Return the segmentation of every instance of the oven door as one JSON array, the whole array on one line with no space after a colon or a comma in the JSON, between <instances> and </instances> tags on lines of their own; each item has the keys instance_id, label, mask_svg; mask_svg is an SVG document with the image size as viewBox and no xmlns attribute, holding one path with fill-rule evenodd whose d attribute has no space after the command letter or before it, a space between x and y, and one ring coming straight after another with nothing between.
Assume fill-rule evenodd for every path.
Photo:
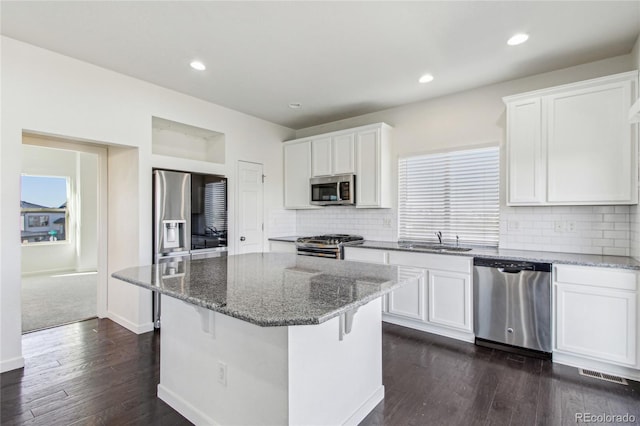
<instances>
[{"instance_id":1,"label":"oven door","mask_svg":"<svg viewBox=\"0 0 640 426\"><path fill-rule=\"evenodd\" d=\"M337 259L342 259L340 248L320 248L297 245L297 254L300 255L306 256L321 257Z\"/></svg>"}]
</instances>

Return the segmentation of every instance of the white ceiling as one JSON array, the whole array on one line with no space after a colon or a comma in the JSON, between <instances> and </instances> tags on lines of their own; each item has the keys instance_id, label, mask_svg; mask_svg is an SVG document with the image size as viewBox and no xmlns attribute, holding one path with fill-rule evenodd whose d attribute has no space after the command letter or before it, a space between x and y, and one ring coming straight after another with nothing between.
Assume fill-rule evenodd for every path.
<instances>
[{"instance_id":1,"label":"white ceiling","mask_svg":"<svg viewBox=\"0 0 640 426\"><path fill-rule=\"evenodd\" d=\"M629 53L640 31L640 1L541 1L349 2L315 2L113 1L1 1L1 34L215 103L295 129L307 127L494 83ZM529 32L530 40L521 46L507 46L506 40L516 32ZM194 71L187 64L196 57L209 67L203 72ZM418 78L427 71L436 77L431 84L418 84ZM287 104L300 102L303 108L293 111Z\"/></svg>"}]
</instances>

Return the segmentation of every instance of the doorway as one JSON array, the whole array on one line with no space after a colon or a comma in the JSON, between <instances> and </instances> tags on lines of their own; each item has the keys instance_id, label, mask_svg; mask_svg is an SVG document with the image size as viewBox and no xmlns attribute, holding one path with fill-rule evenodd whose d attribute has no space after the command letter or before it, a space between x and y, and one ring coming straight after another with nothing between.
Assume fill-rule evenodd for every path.
<instances>
[{"instance_id":1,"label":"doorway","mask_svg":"<svg viewBox=\"0 0 640 426\"><path fill-rule=\"evenodd\" d=\"M263 165L259 163L248 162L244 161L238 161L238 211L237 240L238 248L236 253L241 254L246 253L259 252L263 251L264 230L263 205L264 200L263 187Z\"/></svg>"},{"instance_id":2,"label":"doorway","mask_svg":"<svg viewBox=\"0 0 640 426\"><path fill-rule=\"evenodd\" d=\"M105 207L106 149L63 140L24 134L23 139L23 153L21 187L21 215L22 329L23 333L106 315L106 265L104 233L101 218L106 218L102 211Z\"/></svg>"}]
</instances>

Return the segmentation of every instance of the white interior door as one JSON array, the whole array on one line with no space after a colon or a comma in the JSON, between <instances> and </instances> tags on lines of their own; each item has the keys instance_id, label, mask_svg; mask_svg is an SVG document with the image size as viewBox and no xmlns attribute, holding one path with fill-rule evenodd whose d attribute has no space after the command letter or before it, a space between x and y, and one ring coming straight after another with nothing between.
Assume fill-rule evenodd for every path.
<instances>
[{"instance_id":1,"label":"white interior door","mask_svg":"<svg viewBox=\"0 0 640 426\"><path fill-rule=\"evenodd\" d=\"M263 226L264 222L263 217L263 165L258 163L238 161L238 214L237 253L263 252L263 235L264 231Z\"/></svg>"}]
</instances>

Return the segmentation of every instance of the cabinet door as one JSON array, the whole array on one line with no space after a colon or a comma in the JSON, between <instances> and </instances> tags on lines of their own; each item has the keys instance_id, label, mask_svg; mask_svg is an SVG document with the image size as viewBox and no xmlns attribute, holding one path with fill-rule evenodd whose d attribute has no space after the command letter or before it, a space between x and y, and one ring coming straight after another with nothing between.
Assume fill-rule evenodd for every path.
<instances>
[{"instance_id":1,"label":"cabinet door","mask_svg":"<svg viewBox=\"0 0 640 426\"><path fill-rule=\"evenodd\" d=\"M555 309L556 339L555 350L585 356L627 366L636 364L636 335L637 331L636 314L637 293L633 291L614 290L610 288L557 283L555 287Z\"/></svg>"},{"instance_id":2,"label":"cabinet door","mask_svg":"<svg viewBox=\"0 0 640 426\"><path fill-rule=\"evenodd\" d=\"M541 133L541 104L540 97L529 99L509 103L507 110L508 124L507 132L508 174L508 205L529 205L543 203L546 197L544 192L545 176L545 171Z\"/></svg>"},{"instance_id":3,"label":"cabinet door","mask_svg":"<svg viewBox=\"0 0 640 426\"><path fill-rule=\"evenodd\" d=\"M425 293L425 279L423 275L422 277L416 279L396 290L388 294L387 307L387 313L398 317L424 321L426 318ZM403 271L399 271L399 275L403 275Z\"/></svg>"},{"instance_id":4,"label":"cabinet door","mask_svg":"<svg viewBox=\"0 0 640 426\"><path fill-rule=\"evenodd\" d=\"M374 129L358 132L356 145L357 151L356 184L356 203L358 207L380 207L380 190L381 186L380 177L380 171L381 163L380 134L379 129Z\"/></svg>"},{"instance_id":5,"label":"cabinet door","mask_svg":"<svg viewBox=\"0 0 640 426\"><path fill-rule=\"evenodd\" d=\"M332 175L332 167L331 163L332 157L332 144L331 137L323 137L325 138L313 139L312 142L312 177L322 176Z\"/></svg>"},{"instance_id":6,"label":"cabinet door","mask_svg":"<svg viewBox=\"0 0 640 426\"><path fill-rule=\"evenodd\" d=\"M428 299L429 303L428 316L428 322L435 324L472 332L471 289L471 282L470 275L452 272L435 270L429 270L428 293Z\"/></svg>"},{"instance_id":7,"label":"cabinet door","mask_svg":"<svg viewBox=\"0 0 640 426\"><path fill-rule=\"evenodd\" d=\"M635 166L636 162L635 143L627 117L631 101L632 86L630 81L626 81L575 90L545 97L547 112L548 199L550 203L608 204L636 202L637 196L633 190L636 178Z\"/></svg>"},{"instance_id":8,"label":"cabinet door","mask_svg":"<svg viewBox=\"0 0 640 426\"><path fill-rule=\"evenodd\" d=\"M297 251L296 246L294 242L276 241L270 241L270 252L292 253L296 253Z\"/></svg>"},{"instance_id":9,"label":"cabinet door","mask_svg":"<svg viewBox=\"0 0 640 426\"><path fill-rule=\"evenodd\" d=\"M354 247L344 247L344 260L351 261L355 261L371 263L386 264L388 263L388 252L383 250L362 248Z\"/></svg>"},{"instance_id":10,"label":"cabinet door","mask_svg":"<svg viewBox=\"0 0 640 426\"><path fill-rule=\"evenodd\" d=\"M288 143L283 145L284 159L284 200L285 208L295 209L316 208L310 205L310 186L309 182L311 167L311 141L305 141Z\"/></svg>"},{"instance_id":11,"label":"cabinet door","mask_svg":"<svg viewBox=\"0 0 640 426\"><path fill-rule=\"evenodd\" d=\"M355 173L355 148L354 133L332 137L332 168L333 174L350 174Z\"/></svg>"}]
</instances>

